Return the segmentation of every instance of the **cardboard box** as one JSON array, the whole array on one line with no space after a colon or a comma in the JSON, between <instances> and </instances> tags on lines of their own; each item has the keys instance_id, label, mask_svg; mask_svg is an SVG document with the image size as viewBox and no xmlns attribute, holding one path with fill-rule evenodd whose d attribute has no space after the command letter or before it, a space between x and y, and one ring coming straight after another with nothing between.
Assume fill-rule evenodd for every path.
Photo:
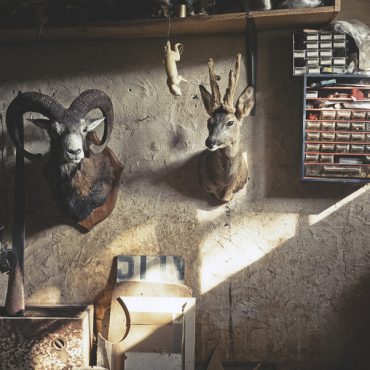
<instances>
[{"instance_id":1,"label":"cardboard box","mask_svg":"<svg viewBox=\"0 0 370 370\"><path fill-rule=\"evenodd\" d=\"M167 353L165 354L184 356L185 361L184 370L194 370L195 336L195 298L169 297L120 297L120 300L127 310L129 318L130 326L127 336L119 345L119 351L125 353ZM161 358L165 367L167 361L172 361L171 356Z\"/></svg>"}]
</instances>

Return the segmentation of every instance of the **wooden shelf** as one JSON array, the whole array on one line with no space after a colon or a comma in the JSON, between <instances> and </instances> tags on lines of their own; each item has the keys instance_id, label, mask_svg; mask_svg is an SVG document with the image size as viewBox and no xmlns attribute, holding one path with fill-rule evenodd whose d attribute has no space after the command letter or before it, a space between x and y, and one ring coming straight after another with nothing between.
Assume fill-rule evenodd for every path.
<instances>
[{"instance_id":1,"label":"wooden shelf","mask_svg":"<svg viewBox=\"0 0 370 370\"><path fill-rule=\"evenodd\" d=\"M343 101L348 102L346 101L355 102L370 102L370 99L354 100L351 98L306 98L306 100L311 101L318 101L316 100L323 101L336 101L338 102Z\"/></svg>"},{"instance_id":2,"label":"wooden shelf","mask_svg":"<svg viewBox=\"0 0 370 370\"><path fill-rule=\"evenodd\" d=\"M366 112L370 111L370 108L340 108L336 109L326 108L306 108L306 111L349 111L347 110L356 111ZM316 120L311 120L314 121ZM361 122L363 122L362 120Z\"/></svg>"},{"instance_id":3,"label":"wooden shelf","mask_svg":"<svg viewBox=\"0 0 370 370\"><path fill-rule=\"evenodd\" d=\"M329 155L346 156L369 156L370 154L368 153L362 153L344 152L304 152L305 156L306 154L317 155Z\"/></svg>"},{"instance_id":4,"label":"wooden shelf","mask_svg":"<svg viewBox=\"0 0 370 370\"><path fill-rule=\"evenodd\" d=\"M168 28L168 19L151 19L147 20L102 23L72 26L45 26L41 33L35 28L0 28L0 43L31 42L44 41L102 39L117 39L166 37ZM258 30L311 27L330 23L340 11L340 0L335 0L335 6L331 6L306 9L289 9L266 11L256 11L252 12ZM171 19L171 36L198 34L233 33L245 32L246 12L215 15L208 15Z\"/></svg>"},{"instance_id":5,"label":"wooden shelf","mask_svg":"<svg viewBox=\"0 0 370 370\"><path fill-rule=\"evenodd\" d=\"M338 166L348 166L348 164L340 163L321 162L304 162L304 164L305 166L310 165L322 165L329 166L327 165ZM350 164L350 166L362 166L369 167L370 165L370 164Z\"/></svg>"},{"instance_id":6,"label":"wooden shelf","mask_svg":"<svg viewBox=\"0 0 370 370\"><path fill-rule=\"evenodd\" d=\"M305 130L306 133L331 133L348 134L354 134L352 133L359 134L370 134L370 132L368 131L355 131L357 132L351 131L332 131L314 130ZM315 140L309 140L308 143L316 143Z\"/></svg>"},{"instance_id":7,"label":"wooden shelf","mask_svg":"<svg viewBox=\"0 0 370 370\"><path fill-rule=\"evenodd\" d=\"M370 142L363 141L365 142L359 141L319 141L316 140L312 141L306 141L307 144L347 144L352 145L350 144L357 145L355 144L362 145L370 145ZM368 154L370 157L370 152Z\"/></svg>"},{"instance_id":8,"label":"wooden shelf","mask_svg":"<svg viewBox=\"0 0 370 370\"><path fill-rule=\"evenodd\" d=\"M358 85L346 86L329 86L313 87L309 87L306 89L311 90L351 90L355 88L362 90L370 90L370 85L362 85L356 84ZM362 77L367 78L369 77L365 75ZM332 75L333 79L335 79L335 75Z\"/></svg>"},{"instance_id":9,"label":"wooden shelf","mask_svg":"<svg viewBox=\"0 0 370 370\"><path fill-rule=\"evenodd\" d=\"M328 120L322 119L314 120L310 119L306 119L307 122L341 122L357 122L361 123L363 122L367 123L370 122L370 120L366 119L362 120L355 120L351 119L343 120L337 119L331 120L333 119ZM322 131L325 132L329 132L327 131ZM358 131L361 132L363 131ZM341 130L340 132L342 132Z\"/></svg>"}]
</instances>

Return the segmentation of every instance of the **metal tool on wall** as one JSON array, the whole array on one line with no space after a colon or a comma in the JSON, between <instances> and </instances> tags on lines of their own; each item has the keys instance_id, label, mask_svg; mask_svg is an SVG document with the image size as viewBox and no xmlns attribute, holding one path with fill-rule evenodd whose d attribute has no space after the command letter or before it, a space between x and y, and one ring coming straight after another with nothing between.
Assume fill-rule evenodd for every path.
<instances>
[{"instance_id":1,"label":"metal tool on wall","mask_svg":"<svg viewBox=\"0 0 370 370\"><path fill-rule=\"evenodd\" d=\"M24 257L25 235L25 169L24 158L21 152L17 148L16 155L16 167L15 182L13 234L12 247L13 252L10 267L7 293L5 307L7 313L12 316L23 316L25 312L24 289ZM20 145L24 145L23 122L22 122L17 125L17 129L19 137Z\"/></svg>"},{"instance_id":2,"label":"metal tool on wall","mask_svg":"<svg viewBox=\"0 0 370 370\"><path fill-rule=\"evenodd\" d=\"M256 82L257 74L256 70L257 62L257 31L255 22L253 17L253 13L249 10L246 14L246 51L247 55L246 62L248 86L254 87L254 92L255 96L254 99L255 103L253 108L251 112L251 116L255 116L256 108Z\"/></svg>"},{"instance_id":3,"label":"metal tool on wall","mask_svg":"<svg viewBox=\"0 0 370 370\"><path fill-rule=\"evenodd\" d=\"M9 203L7 195L8 195L8 179L6 165L5 163L6 151L4 123L2 114L0 114L0 123L1 129L0 138L1 136L0 145L0 159L1 163L0 170L0 186L1 192L0 201L1 205L0 212L0 273L8 273L10 269L12 257L12 252L8 243L10 220Z\"/></svg>"}]
</instances>

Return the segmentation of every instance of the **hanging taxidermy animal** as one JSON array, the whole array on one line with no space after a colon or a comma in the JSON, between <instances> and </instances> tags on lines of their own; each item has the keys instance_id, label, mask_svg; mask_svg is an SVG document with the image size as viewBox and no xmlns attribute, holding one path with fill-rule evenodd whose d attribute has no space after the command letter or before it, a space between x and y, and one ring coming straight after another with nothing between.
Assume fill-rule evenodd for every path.
<instances>
[{"instance_id":1,"label":"hanging taxidermy animal","mask_svg":"<svg viewBox=\"0 0 370 370\"><path fill-rule=\"evenodd\" d=\"M107 146L110 139L114 121L114 114L111 99L102 91L94 89L83 92L74 100L67 110L51 97L37 92L20 93L9 105L6 116L6 123L9 135L17 149L23 156L32 161L40 159L42 154L33 154L25 150L20 142L19 133L23 127L23 115L28 112L41 113L47 119L29 119L29 121L38 127L46 130L50 138L50 147L49 156L44 174L51 188L54 197L67 215L88 231L95 225L108 217L114 207L118 191L118 185L123 166ZM98 109L103 113L103 118L95 119L89 119L85 116L94 109ZM94 131L104 121L104 131L101 143Z\"/></svg>"},{"instance_id":2,"label":"hanging taxidermy animal","mask_svg":"<svg viewBox=\"0 0 370 370\"><path fill-rule=\"evenodd\" d=\"M165 48L165 53L164 58L165 68L167 75L167 84L171 93L176 96L181 96L182 94L181 90L179 85L181 81L188 82L182 76L178 74L176 62L180 61L181 53L182 55L183 45L179 43L176 43L173 50L172 50L170 41L167 41Z\"/></svg>"},{"instance_id":3,"label":"hanging taxidermy animal","mask_svg":"<svg viewBox=\"0 0 370 370\"><path fill-rule=\"evenodd\" d=\"M206 110L210 117L207 124L209 135L205 143L208 149L201 154L199 171L201 183L206 191L213 194L219 201L227 202L231 200L236 192L243 188L247 182L248 174L247 164L243 156L240 140L240 129L243 119L250 114L255 102L253 87L247 87L240 96L235 106L233 102L240 73L240 67L241 55L238 53L235 67L235 71L231 68L229 76L229 84L224 97L223 101L221 101L221 95L216 76L214 67L214 63L211 58L208 63L211 89L210 94L203 85L200 85L200 91Z\"/></svg>"}]
</instances>

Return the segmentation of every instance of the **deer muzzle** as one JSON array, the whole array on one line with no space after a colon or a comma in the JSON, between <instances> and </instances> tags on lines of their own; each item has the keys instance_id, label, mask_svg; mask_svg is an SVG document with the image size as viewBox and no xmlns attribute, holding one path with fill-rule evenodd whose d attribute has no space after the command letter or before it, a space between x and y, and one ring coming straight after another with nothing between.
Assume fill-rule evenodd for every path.
<instances>
[{"instance_id":1,"label":"deer muzzle","mask_svg":"<svg viewBox=\"0 0 370 370\"><path fill-rule=\"evenodd\" d=\"M206 147L211 151L214 151L222 147L222 143L214 138L210 136L206 139L205 143Z\"/></svg>"}]
</instances>

